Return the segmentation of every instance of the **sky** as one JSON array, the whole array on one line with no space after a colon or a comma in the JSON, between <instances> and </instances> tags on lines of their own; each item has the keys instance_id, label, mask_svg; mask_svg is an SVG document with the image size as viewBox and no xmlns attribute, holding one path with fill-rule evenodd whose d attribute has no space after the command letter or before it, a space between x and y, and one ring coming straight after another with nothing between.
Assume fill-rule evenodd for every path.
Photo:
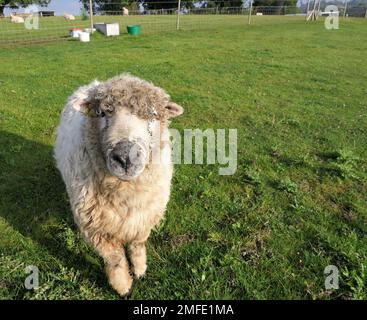
<instances>
[{"instance_id":1,"label":"sky","mask_svg":"<svg viewBox=\"0 0 367 320\"><path fill-rule=\"evenodd\" d=\"M79 1L80 0L51 0L50 4L46 7L39 7L39 10L52 10L56 12L56 15L62 15L65 13L70 13L75 15L80 14L81 9L81 5ZM6 9L5 11L5 15L7 16L12 12L24 12L25 9L21 8L23 9L16 10Z\"/></svg>"}]
</instances>

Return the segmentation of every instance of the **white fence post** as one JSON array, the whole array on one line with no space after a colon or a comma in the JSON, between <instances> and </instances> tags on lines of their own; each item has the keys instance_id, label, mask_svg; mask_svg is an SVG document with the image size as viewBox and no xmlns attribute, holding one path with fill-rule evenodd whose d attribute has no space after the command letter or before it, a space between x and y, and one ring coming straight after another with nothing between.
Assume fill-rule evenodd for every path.
<instances>
[{"instance_id":1,"label":"white fence post","mask_svg":"<svg viewBox=\"0 0 367 320\"><path fill-rule=\"evenodd\" d=\"M181 4L181 0L178 0L178 5L177 14L176 29L179 30L180 26L180 14Z\"/></svg>"},{"instance_id":2,"label":"white fence post","mask_svg":"<svg viewBox=\"0 0 367 320\"><path fill-rule=\"evenodd\" d=\"M249 10L248 22L249 26L251 24L251 20L252 10L253 4L253 0L249 0L251 1L250 4L250 10L249 8L250 12Z\"/></svg>"},{"instance_id":3,"label":"white fence post","mask_svg":"<svg viewBox=\"0 0 367 320\"><path fill-rule=\"evenodd\" d=\"M90 23L91 33L93 33L93 8L92 0L89 0L89 4L90 18Z\"/></svg>"},{"instance_id":4,"label":"white fence post","mask_svg":"<svg viewBox=\"0 0 367 320\"><path fill-rule=\"evenodd\" d=\"M307 21L308 19L308 15L310 7L310 0L308 0L307 6L306 19Z\"/></svg>"},{"instance_id":5,"label":"white fence post","mask_svg":"<svg viewBox=\"0 0 367 320\"><path fill-rule=\"evenodd\" d=\"M346 14L347 8L348 0L345 0L344 14L344 18L346 18Z\"/></svg>"}]
</instances>

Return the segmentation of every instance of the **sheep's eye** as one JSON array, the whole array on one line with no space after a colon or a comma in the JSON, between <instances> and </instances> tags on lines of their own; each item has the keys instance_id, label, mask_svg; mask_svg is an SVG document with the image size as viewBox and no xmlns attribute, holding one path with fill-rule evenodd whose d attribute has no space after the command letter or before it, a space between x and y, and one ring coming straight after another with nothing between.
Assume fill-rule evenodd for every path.
<instances>
[{"instance_id":1,"label":"sheep's eye","mask_svg":"<svg viewBox=\"0 0 367 320\"><path fill-rule=\"evenodd\" d=\"M96 115L100 117L105 117L105 112L104 112L99 109L96 110Z\"/></svg>"},{"instance_id":2,"label":"sheep's eye","mask_svg":"<svg viewBox=\"0 0 367 320\"><path fill-rule=\"evenodd\" d=\"M106 111L109 111L107 112L112 113L114 111L114 107L112 106L107 106Z\"/></svg>"}]
</instances>

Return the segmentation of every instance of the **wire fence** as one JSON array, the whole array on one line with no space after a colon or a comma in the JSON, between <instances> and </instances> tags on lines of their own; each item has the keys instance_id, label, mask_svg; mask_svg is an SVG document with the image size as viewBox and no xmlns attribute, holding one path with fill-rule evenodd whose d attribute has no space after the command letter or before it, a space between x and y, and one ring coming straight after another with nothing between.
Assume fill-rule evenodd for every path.
<instances>
[{"instance_id":1,"label":"wire fence","mask_svg":"<svg viewBox=\"0 0 367 320\"><path fill-rule=\"evenodd\" d=\"M307 6L298 7L282 6L256 6L251 8L245 5L237 6L230 6L234 1L220 1L221 6L216 2L207 1L204 5L198 6L189 1L180 3L176 1L134 3L126 8L119 4L109 3L105 6L99 7L94 3L91 11L89 6L81 9L80 14L76 15L59 13L34 6L27 8L21 13L12 13L10 8L5 15L0 17L0 45L17 44L61 40L71 40L72 31L76 29L91 32L91 26L100 23L118 23L121 35L127 33L127 25L140 25L143 34L147 34L163 32L173 32L177 30L200 30L236 26L244 26L248 24L250 12L254 23L262 23L268 21L275 24L275 19L266 20L268 16L279 16L278 22L285 22L289 21L284 17L303 19L307 13ZM367 17L367 7L346 7L339 4L338 8L340 16L359 17ZM319 15L325 10L325 6L331 3L325 3L320 6Z\"/></svg>"}]
</instances>

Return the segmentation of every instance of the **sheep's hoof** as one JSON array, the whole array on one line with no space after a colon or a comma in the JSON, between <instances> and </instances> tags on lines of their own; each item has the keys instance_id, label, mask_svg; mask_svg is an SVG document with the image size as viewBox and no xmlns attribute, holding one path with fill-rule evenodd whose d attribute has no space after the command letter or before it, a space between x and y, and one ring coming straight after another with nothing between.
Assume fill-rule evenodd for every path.
<instances>
[{"instance_id":1,"label":"sheep's hoof","mask_svg":"<svg viewBox=\"0 0 367 320\"><path fill-rule=\"evenodd\" d=\"M145 276L145 275L147 268L147 264L142 264L144 265L134 266L133 268L133 272L136 279L140 279Z\"/></svg>"},{"instance_id":2,"label":"sheep's hoof","mask_svg":"<svg viewBox=\"0 0 367 320\"><path fill-rule=\"evenodd\" d=\"M126 274L126 270L123 268L119 267L115 267L115 268L107 270L108 275L110 284L121 296L125 296L129 295L132 286L133 280L129 273Z\"/></svg>"},{"instance_id":3,"label":"sheep's hoof","mask_svg":"<svg viewBox=\"0 0 367 320\"><path fill-rule=\"evenodd\" d=\"M124 297L129 295L132 287L133 280L130 276L128 279L117 279L111 280L110 278L110 283L113 288L118 292L118 294Z\"/></svg>"}]
</instances>

